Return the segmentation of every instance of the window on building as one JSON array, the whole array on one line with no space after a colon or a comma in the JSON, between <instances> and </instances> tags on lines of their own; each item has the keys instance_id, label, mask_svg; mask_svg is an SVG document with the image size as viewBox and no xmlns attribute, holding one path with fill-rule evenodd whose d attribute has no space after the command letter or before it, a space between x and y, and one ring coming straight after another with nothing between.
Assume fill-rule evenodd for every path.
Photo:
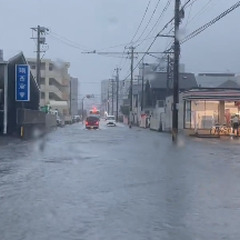
<instances>
[{"instance_id":1,"label":"window on building","mask_svg":"<svg viewBox=\"0 0 240 240\"><path fill-rule=\"evenodd\" d=\"M40 69L43 70L45 70L45 63L41 63Z\"/></svg>"},{"instance_id":2,"label":"window on building","mask_svg":"<svg viewBox=\"0 0 240 240\"><path fill-rule=\"evenodd\" d=\"M219 122L219 102L217 101L208 101L196 100L192 100L190 101L185 101L184 110L184 120L185 128L198 129L209 129L215 124Z\"/></svg>"},{"instance_id":3,"label":"window on building","mask_svg":"<svg viewBox=\"0 0 240 240\"><path fill-rule=\"evenodd\" d=\"M163 108L164 106L164 101L162 100L158 100L157 102L158 108Z\"/></svg>"},{"instance_id":4,"label":"window on building","mask_svg":"<svg viewBox=\"0 0 240 240\"><path fill-rule=\"evenodd\" d=\"M191 127L191 101L185 101L184 104L184 128L186 128L187 129Z\"/></svg>"},{"instance_id":5,"label":"window on building","mask_svg":"<svg viewBox=\"0 0 240 240\"><path fill-rule=\"evenodd\" d=\"M41 92L41 99L45 99L45 92Z\"/></svg>"},{"instance_id":6,"label":"window on building","mask_svg":"<svg viewBox=\"0 0 240 240\"><path fill-rule=\"evenodd\" d=\"M40 84L45 85L45 78L41 78L40 83Z\"/></svg>"},{"instance_id":7,"label":"window on building","mask_svg":"<svg viewBox=\"0 0 240 240\"><path fill-rule=\"evenodd\" d=\"M49 85L54 85L54 80L55 79L51 78L49 80Z\"/></svg>"},{"instance_id":8,"label":"window on building","mask_svg":"<svg viewBox=\"0 0 240 240\"><path fill-rule=\"evenodd\" d=\"M52 71L54 67L54 66L51 62L49 65L49 71Z\"/></svg>"}]
</instances>

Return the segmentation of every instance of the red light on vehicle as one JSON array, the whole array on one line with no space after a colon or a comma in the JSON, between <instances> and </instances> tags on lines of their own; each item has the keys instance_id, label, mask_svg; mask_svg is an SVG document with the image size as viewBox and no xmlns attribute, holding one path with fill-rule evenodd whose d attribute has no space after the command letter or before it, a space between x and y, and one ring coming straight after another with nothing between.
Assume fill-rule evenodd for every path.
<instances>
[{"instance_id":1,"label":"red light on vehicle","mask_svg":"<svg viewBox=\"0 0 240 240\"><path fill-rule=\"evenodd\" d=\"M97 125L99 125L99 122L96 122Z\"/></svg>"},{"instance_id":2,"label":"red light on vehicle","mask_svg":"<svg viewBox=\"0 0 240 240\"><path fill-rule=\"evenodd\" d=\"M88 125L88 122L86 120L85 124Z\"/></svg>"}]
</instances>

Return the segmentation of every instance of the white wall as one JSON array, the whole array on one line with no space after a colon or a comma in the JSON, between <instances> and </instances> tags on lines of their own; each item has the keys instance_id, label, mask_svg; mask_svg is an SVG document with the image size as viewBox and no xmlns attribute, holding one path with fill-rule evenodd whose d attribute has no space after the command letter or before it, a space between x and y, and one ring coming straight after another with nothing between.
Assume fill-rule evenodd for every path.
<instances>
[{"instance_id":1,"label":"white wall","mask_svg":"<svg viewBox=\"0 0 240 240\"><path fill-rule=\"evenodd\" d=\"M167 131L171 131L172 127L172 110L173 96L170 96L166 98L166 104L164 118L164 130ZM178 122L178 128L179 130L183 130L184 126L184 106L181 92L179 95L179 99Z\"/></svg>"}]
</instances>

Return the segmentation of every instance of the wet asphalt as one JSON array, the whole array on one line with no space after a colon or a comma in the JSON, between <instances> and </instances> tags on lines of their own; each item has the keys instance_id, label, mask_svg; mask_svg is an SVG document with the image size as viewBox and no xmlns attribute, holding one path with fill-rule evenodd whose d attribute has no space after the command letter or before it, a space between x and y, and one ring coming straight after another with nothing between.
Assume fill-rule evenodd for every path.
<instances>
[{"instance_id":1,"label":"wet asphalt","mask_svg":"<svg viewBox=\"0 0 240 240\"><path fill-rule=\"evenodd\" d=\"M179 137L177 144L171 143L171 135L134 127L131 129L119 123L117 127L106 127L103 121L99 130L85 130L81 123L59 128L47 135L44 139L27 141L13 141L0 145L0 240L7 240L110 240L180 240L221 239L234 240L239 239L240 233L239 223L240 219L240 139L203 139Z\"/></svg>"}]
</instances>

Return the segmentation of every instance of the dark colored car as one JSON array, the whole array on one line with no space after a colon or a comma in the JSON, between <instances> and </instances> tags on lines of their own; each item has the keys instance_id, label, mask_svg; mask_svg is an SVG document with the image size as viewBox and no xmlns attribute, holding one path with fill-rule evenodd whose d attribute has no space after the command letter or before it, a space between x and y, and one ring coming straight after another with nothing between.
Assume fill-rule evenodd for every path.
<instances>
[{"instance_id":1,"label":"dark colored car","mask_svg":"<svg viewBox=\"0 0 240 240\"><path fill-rule=\"evenodd\" d=\"M75 123L80 122L80 116L78 115L74 115L72 120L74 124Z\"/></svg>"},{"instance_id":2,"label":"dark colored car","mask_svg":"<svg viewBox=\"0 0 240 240\"><path fill-rule=\"evenodd\" d=\"M98 129L99 127L99 118L95 116L91 116L87 117L87 118L85 122L85 127L88 129Z\"/></svg>"}]
</instances>

